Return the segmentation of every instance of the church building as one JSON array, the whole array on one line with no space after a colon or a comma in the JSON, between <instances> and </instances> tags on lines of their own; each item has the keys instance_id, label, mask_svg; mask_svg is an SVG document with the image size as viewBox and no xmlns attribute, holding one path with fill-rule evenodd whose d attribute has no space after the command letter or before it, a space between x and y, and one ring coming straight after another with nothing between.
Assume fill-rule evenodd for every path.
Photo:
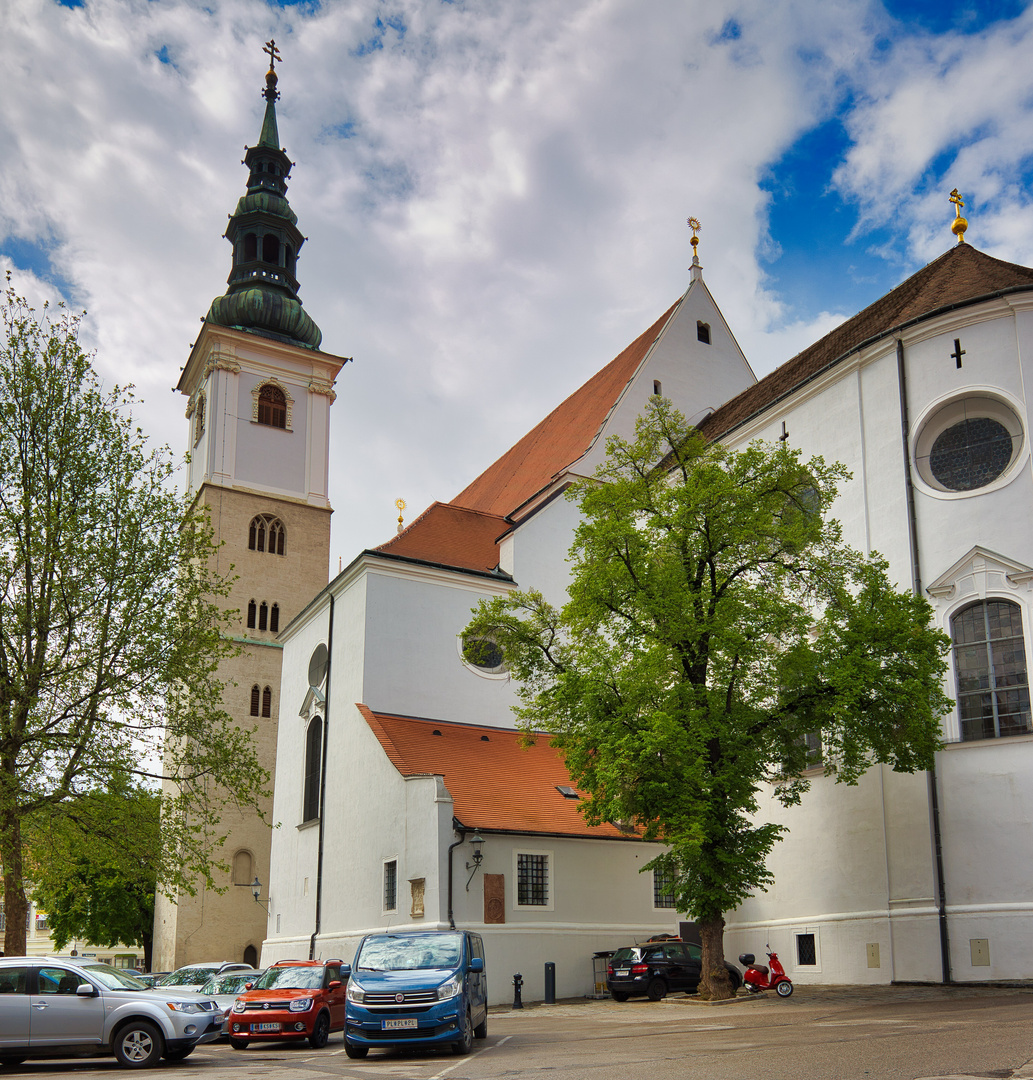
<instances>
[{"instance_id":1,"label":"church building","mask_svg":"<svg viewBox=\"0 0 1033 1080\"><path fill-rule=\"evenodd\" d=\"M273 70L260 145L248 151L249 185L226 234L235 248L229 291L215 301L181 379L192 424L191 488L205 501L240 577L233 601L242 613L236 711L256 717L267 762L275 740L274 832L244 819L231 827L235 885L256 875L268 882L267 912L242 888L161 908L159 956L182 964L197 941L232 959L245 937L264 965L287 957L351 957L362 934L387 929L469 927L484 936L491 1002L507 1001L517 971L531 1000L543 996L543 964L553 962L560 997L593 992L593 954L678 928L669 881L641 869L659 849L618 824L586 826L563 762L544 736L526 747L513 719L514 689L492 643L463 640L476 602L529 587L562 604L577 509L562 496L573 480L594 474L612 434L629 435L650 397L663 394L710 438L735 447L780 439L849 468L835 511L849 544L888 558L893 580L930 598L937 623L954 641L946 689L956 701L933 772L911 776L873 768L856 787L835 786L816 763L803 805L787 810L762 796L762 814L790 827L770 860L776 883L726 916L726 955L771 945L797 982L985 981L1028 977L1033 969L1033 863L1027 851L1033 816L1033 744L1028 685L1033 577L1033 509L1027 385L1033 386L1033 270L990 257L965 242L959 201L951 249L882 298L758 382L706 285L695 247L685 292L642 334L456 496L433 504L388 542L361 552L328 584L328 411L342 359L319 351L319 334L297 301L294 263L302 239L283 192L289 163L276 139Z\"/></svg>"}]
</instances>

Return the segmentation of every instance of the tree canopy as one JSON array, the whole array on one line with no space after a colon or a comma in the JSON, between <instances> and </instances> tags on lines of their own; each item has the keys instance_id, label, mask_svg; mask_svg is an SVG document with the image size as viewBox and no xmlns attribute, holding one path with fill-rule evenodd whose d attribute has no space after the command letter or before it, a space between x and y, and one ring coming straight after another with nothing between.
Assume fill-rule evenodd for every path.
<instances>
[{"instance_id":1,"label":"tree canopy","mask_svg":"<svg viewBox=\"0 0 1033 1080\"><path fill-rule=\"evenodd\" d=\"M155 896L161 849L159 817L160 795L152 790L114 779L106 790L96 789L76 799L45 806L26 825L26 874L32 881L32 898L47 915L51 937L60 951L72 940L107 947L142 946L146 970L150 968Z\"/></svg>"},{"instance_id":2,"label":"tree canopy","mask_svg":"<svg viewBox=\"0 0 1033 1080\"><path fill-rule=\"evenodd\" d=\"M666 400L655 398L638 423L634 440L611 439L596 477L575 483L568 493L582 512L571 553L572 576L567 602L559 609L533 590L481 602L464 634L497 644L519 688L519 722L528 732L547 732L564 756L571 777L588 796L580 806L588 822L633 822L667 849L648 865L673 882L676 905L699 923L704 951L703 993L718 997L732 993L723 966L723 915L773 879L765 862L784 827L760 819L758 793L768 786L785 805L797 803L808 786L817 746L825 774L852 785L876 762L907 773L929 768L940 742L940 718L952 703L941 690L949 639L931 626L931 609L923 598L892 586L883 558L863 555L844 544L839 524L829 515L847 471L818 457L805 462L797 450L757 442L740 451L705 441Z\"/></svg>"},{"instance_id":3,"label":"tree canopy","mask_svg":"<svg viewBox=\"0 0 1033 1080\"><path fill-rule=\"evenodd\" d=\"M3 866L7 954L24 953L26 909L22 825L29 818L133 777L168 778L174 783L163 802L158 880L166 889L191 888L197 875L212 883L213 852L218 848L220 808L227 801L255 806L269 779L257 762L250 731L238 728L221 708L220 660L237 649L228 636L227 582L214 572L212 530L204 513L175 492L175 465L167 448L152 449L132 419L132 391L116 387L105 392L78 340L79 318L44 308L40 316L8 286L0 345L0 862Z\"/></svg>"}]
</instances>

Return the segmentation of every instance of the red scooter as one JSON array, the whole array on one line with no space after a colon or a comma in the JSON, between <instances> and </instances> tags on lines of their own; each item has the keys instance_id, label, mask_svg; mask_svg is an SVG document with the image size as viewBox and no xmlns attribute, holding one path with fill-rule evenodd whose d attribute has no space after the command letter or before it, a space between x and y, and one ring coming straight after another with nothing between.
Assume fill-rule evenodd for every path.
<instances>
[{"instance_id":1,"label":"red scooter","mask_svg":"<svg viewBox=\"0 0 1033 1080\"><path fill-rule=\"evenodd\" d=\"M766 946L770 967L756 963L754 954L744 953L739 956L739 962L747 968L744 974L744 983L750 992L754 993L773 988L780 997L789 997L793 992L793 985L779 961L776 953L770 951L770 947Z\"/></svg>"}]
</instances>

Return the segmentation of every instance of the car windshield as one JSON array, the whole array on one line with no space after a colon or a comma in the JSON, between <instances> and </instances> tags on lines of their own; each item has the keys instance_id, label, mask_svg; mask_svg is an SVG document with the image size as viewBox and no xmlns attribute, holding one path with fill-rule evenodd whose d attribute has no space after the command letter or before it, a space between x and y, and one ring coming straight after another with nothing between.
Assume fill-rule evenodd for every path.
<instances>
[{"instance_id":1,"label":"car windshield","mask_svg":"<svg viewBox=\"0 0 1033 1080\"><path fill-rule=\"evenodd\" d=\"M213 965L207 967L197 966L181 968L162 979L160 984L164 987L182 985L199 985L205 982L217 972L219 966Z\"/></svg>"},{"instance_id":2,"label":"car windshield","mask_svg":"<svg viewBox=\"0 0 1033 1080\"><path fill-rule=\"evenodd\" d=\"M147 985L131 975L105 964L97 963L98 964L81 965L81 970L89 972L93 978L109 989L121 990L125 989L132 990L143 990L150 989Z\"/></svg>"},{"instance_id":3,"label":"car windshield","mask_svg":"<svg viewBox=\"0 0 1033 1080\"><path fill-rule=\"evenodd\" d=\"M639 961L641 954L641 950L637 948L630 948L627 947L616 950L610 962L612 966L621 963L633 963Z\"/></svg>"},{"instance_id":4,"label":"car windshield","mask_svg":"<svg viewBox=\"0 0 1033 1080\"><path fill-rule=\"evenodd\" d=\"M462 934L416 934L412 935L377 935L366 938L356 959L356 968L363 970L388 971L455 968L459 965L462 954Z\"/></svg>"},{"instance_id":5,"label":"car windshield","mask_svg":"<svg viewBox=\"0 0 1033 1080\"><path fill-rule=\"evenodd\" d=\"M265 973L254 985L254 989L318 989L322 986L323 976L323 966L306 967L275 967L268 969Z\"/></svg>"},{"instance_id":6,"label":"car windshield","mask_svg":"<svg viewBox=\"0 0 1033 1080\"><path fill-rule=\"evenodd\" d=\"M259 978L260 972L253 972L237 973L214 976L207 981L201 989L201 993L209 995L221 995L240 993L248 982L255 982Z\"/></svg>"}]
</instances>

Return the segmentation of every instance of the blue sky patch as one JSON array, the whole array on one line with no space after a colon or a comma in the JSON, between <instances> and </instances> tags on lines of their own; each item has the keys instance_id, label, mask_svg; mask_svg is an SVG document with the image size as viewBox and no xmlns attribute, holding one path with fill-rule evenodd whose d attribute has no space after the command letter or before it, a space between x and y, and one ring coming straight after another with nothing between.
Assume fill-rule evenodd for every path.
<instances>
[{"instance_id":1,"label":"blue sky patch","mask_svg":"<svg viewBox=\"0 0 1033 1080\"><path fill-rule=\"evenodd\" d=\"M84 7L85 0L56 0L56 3L60 6L72 9Z\"/></svg>"},{"instance_id":2,"label":"blue sky patch","mask_svg":"<svg viewBox=\"0 0 1033 1080\"><path fill-rule=\"evenodd\" d=\"M926 31L937 34L952 32L967 34L979 33L989 25L1014 18L1021 14L1029 4L1027 0L945 0L882 0L890 15L911 27L919 26Z\"/></svg>"},{"instance_id":3,"label":"blue sky patch","mask_svg":"<svg viewBox=\"0 0 1033 1080\"><path fill-rule=\"evenodd\" d=\"M384 39L389 29L393 30L398 36L399 41L404 37L408 29L401 15L393 15L383 19L378 16L374 22L372 35L354 50L354 55L359 56L367 55L384 47Z\"/></svg>"},{"instance_id":4,"label":"blue sky patch","mask_svg":"<svg viewBox=\"0 0 1033 1080\"><path fill-rule=\"evenodd\" d=\"M0 255L10 259L15 268L28 272L49 283L59 290L66 300L74 294L73 284L54 268L50 255L50 246L44 242L9 236L0 241Z\"/></svg>"}]
</instances>

